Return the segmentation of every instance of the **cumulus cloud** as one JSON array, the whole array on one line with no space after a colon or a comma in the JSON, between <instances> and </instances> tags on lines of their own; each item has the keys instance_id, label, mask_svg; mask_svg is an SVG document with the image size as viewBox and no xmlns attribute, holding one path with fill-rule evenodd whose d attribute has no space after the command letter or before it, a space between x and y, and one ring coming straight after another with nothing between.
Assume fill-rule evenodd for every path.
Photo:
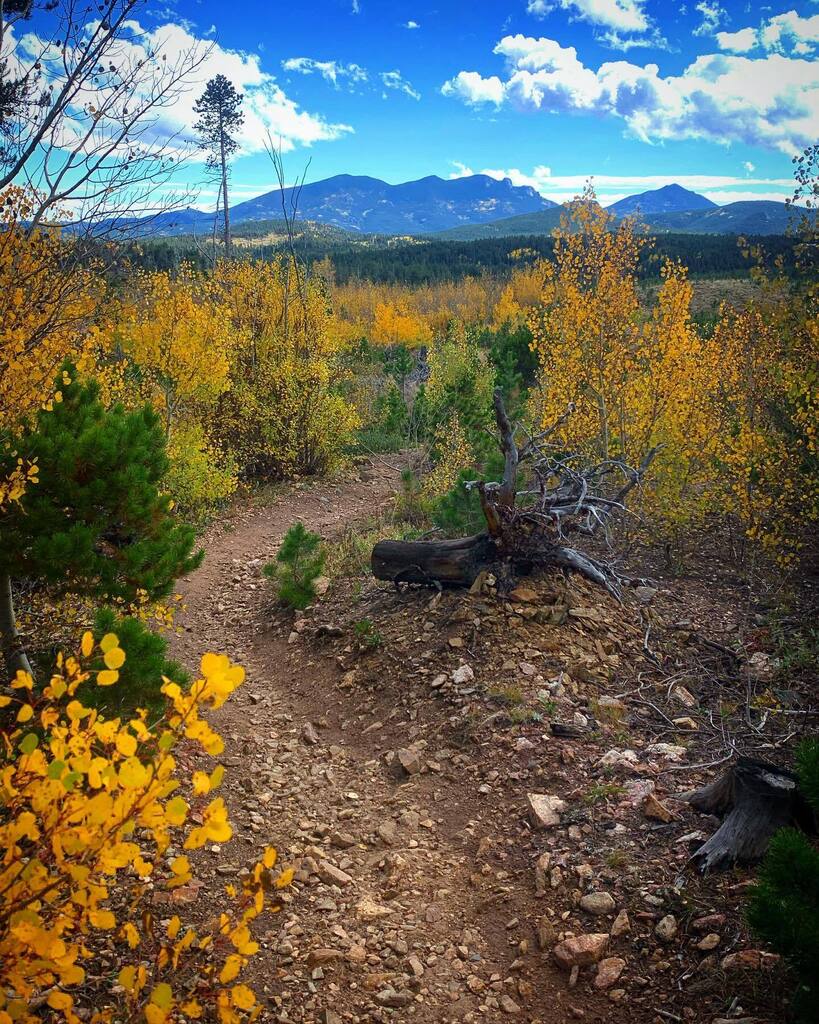
<instances>
[{"instance_id":1,"label":"cumulus cloud","mask_svg":"<svg viewBox=\"0 0 819 1024\"><path fill-rule=\"evenodd\" d=\"M410 20L405 23L403 27L409 30L415 30L420 28L419 23L413 20Z\"/></svg>"},{"instance_id":2,"label":"cumulus cloud","mask_svg":"<svg viewBox=\"0 0 819 1024\"><path fill-rule=\"evenodd\" d=\"M368 80L367 70L355 63L344 64L333 60L322 61L307 57L294 57L282 61L282 66L284 70L306 75L319 74L336 88L340 88L341 81L346 81L351 87Z\"/></svg>"},{"instance_id":3,"label":"cumulus cloud","mask_svg":"<svg viewBox=\"0 0 819 1024\"><path fill-rule=\"evenodd\" d=\"M724 143L736 142L776 149L792 154L813 142L819 117L819 67L813 61L772 52L758 59L720 53L699 56L679 74L663 77L657 64L637 65L624 60L603 63L595 70L582 63L574 47L565 47L553 39L517 35L503 37L493 51L506 62L506 75L485 77L475 71L462 71L444 84L441 91L474 106L511 104L520 108L544 112L606 115L622 119L632 135L648 143L692 137Z\"/></svg>"},{"instance_id":4,"label":"cumulus cloud","mask_svg":"<svg viewBox=\"0 0 819 1024\"><path fill-rule=\"evenodd\" d=\"M570 12L576 17L596 25L622 32L643 32L649 28L649 21L644 10L645 0L552 0L529 0L527 12L538 17L543 17L557 8Z\"/></svg>"},{"instance_id":5,"label":"cumulus cloud","mask_svg":"<svg viewBox=\"0 0 819 1024\"><path fill-rule=\"evenodd\" d=\"M715 35L720 49L736 52L746 53L758 48L769 52L802 56L812 55L819 46L819 14L804 18L792 10L764 20L758 28L748 27L732 33L720 32Z\"/></svg>"},{"instance_id":6,"label":"cumulus cloud","mask_svg":"<svg viewBox=\"0 0 819 1024\"><path fill-rule=\"evenodd\" d=\"M117 59L129 63L142 61L148 66L153 58L172 66L186 54L201 53L205 57L185 81L186 88L171 105L162 109L162 115L142 138L145 143L171 138L193 143L192 125L198 120L192 106L203 91L207 81L219 74L225 75L244 96L244 124L237 137L242 153L250 154L262 151L268 133L281 142L282 151L289 151L298 146L309 146L316 142L335 139L353 130L349 125L328 122L322 115L305 111L285 93L274 77L262 69L259 55L225 48L204 37L198 37L190 24L169 22L150 28L143 27L137 20L126 22L116 53ZM47 67L53 67L57 82L62 64L62 51L56 52L53 59L36 33L30 32L23 36L17 44L22 54L29 58L43 59Z\"/></svg>"}]
</instances>

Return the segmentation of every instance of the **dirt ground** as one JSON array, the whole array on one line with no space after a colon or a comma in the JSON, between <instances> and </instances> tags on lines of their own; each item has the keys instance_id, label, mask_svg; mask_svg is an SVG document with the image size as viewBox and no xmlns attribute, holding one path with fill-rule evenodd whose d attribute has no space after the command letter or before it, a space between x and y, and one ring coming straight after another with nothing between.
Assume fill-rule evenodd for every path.
<instances>
[{"instance_id":1,"label":"dirt ground","mask_svg":"<svg viewBox=\"0 0 819 1024\"><path fill-rule=\"evenodd\" d=\"M249 972L266 1005L262 1020L330 1024L364 1021L471 1022L513 1019L542 1024L573 1021L778 1022L779 969L752 949L737 911L747 876L734 871L703 881L685 872L689 852L715 826L672 802L676 791L712 776L695 768L721 758L719 730L670 723L693 714L682 705L666 711L642 685L660 656L669 695L677 684L696 689L684 654L674 664L653 649L664 631L697 636L698 623L714 637L729 631L739 592L730 583L689 590L660 587L656 616L633 601L622 610L584 584L537 580L512 609L491 594L445 595L340 581L304 618L276 609L261 571L295 519L321 534L330 545L349 524L365 520L390 502L400 483L398 469L376 459L342 483L305 484L234 510L207 532L205 562L180 588L185 602L173 653L194 666L204 651L222 651L246 667L248 680L212 720L226 740L224 793L235 830L231 843L202 850L196 870L204 882L193 909L207 914L222 897L225 882L271 842L298 872L281 914L259 920L260 951ZM542 828L529 807L532 792L561 798L557 824ZM588 934L599 947L589 960L573 949L577 970L553 951L563 941ZM574 738L550 734L549 718L576 726ZM648 794L671 813L668 821L645 813ZM631 701L600 699L607 692L619 694L633 684ZM634 762L607 755L628 747L636 749ZM652 751L657 740L679 748L676 755ZM674 755L693 766L678 776ZM568 608L557 627L553 609ZM535 610L548 602L552 619Z\"/></svg>"}]
</instances>

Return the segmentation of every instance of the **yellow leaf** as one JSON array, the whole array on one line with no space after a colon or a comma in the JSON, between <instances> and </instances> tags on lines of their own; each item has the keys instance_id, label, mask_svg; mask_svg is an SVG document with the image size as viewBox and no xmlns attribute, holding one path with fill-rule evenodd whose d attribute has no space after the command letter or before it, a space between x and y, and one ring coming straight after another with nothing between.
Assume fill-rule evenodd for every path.
<instances>
[{"instance_id":1,"label":"yellow leaf","mask_svg":"<svg viewBox=\"0 0 819 1024\"><path fill-rule=\"evenodd\" d=\"M134 736L129 733L122 731L117 734L116 741L116 748L124 757L130 757L134 755L137 749L137 742Z\"/></svg>"},{"instance_id":2,"label":"yellow leaf","mask_svg":"<svg viewBox=\"0 0 819 1024\"><path fill-rule=\"evenodd\" d=\"M53 1009L62 1011L69 1010L73 1005L73 998L67 993L57 991L53 991L48 995L47 1005Z\"/></svg>"},{"instance_id":3,"label":"yellow leaf","mask_svg":"<svg viewBox=\"0 0 819 1024\"><path fill-rule=\"evenodd\" d=\"M273 847L268 847L264 852L262 862L266 868L271 869L275 866L278 857L277 850Z\"/></svg>"},{"instance_id":4,"label":"yellow leaf","mask_svg":"<svg viewBox=\"0 0 819 1024\"><path fill-rule=\"evenodd\" d=\"M183 824L187 816L188 806L186 802L180 797L175 797L167 802L165 806L165 817L168 823L173 826L177 826Z\"/></svg>"},{"instance_id":5,"label":"yellow leaf","mask_svg":"<svg viewBox=\"0 0 819 1024\"><path fill-rule=\"evenodd\" d=\"M231 1002L238 1008L242 1010L251 1010L256 1003L256 999L255 995L251 989L243 984L240 984L233 987L230 994Z\"/></svg>"},{"instance_id":6,"label":"yellow leaf","mask_svg":"<svg viewBox=\"0 0 819 1024\"><path fill-rule=\"evenodd\" d=\"M190 870L190 863L188 857L183 855L180 855L171 862L171 871L176 875L180 875L188 873Z\"/></svg>"},{"instance_id":7,"label":"yellow leaf","mask_svg":"<svg viewBox=\"0 0 819 1024\"><path fill-rule=\"evenodd\" d=\"M242 958L236 954L231 954L226 957L225 962L218 978L222 984L226 984L235 979L238 975L242 965Z\"/></svg>"},{"instance_id":8,"label":"yellow leaf","mask_svg":"<svg viewBox=\"0 0 819 1024\"><path fill-rule=\"evenodd\" d=\"M105 653L119 646L119 641L117 635L113 633L107 633L102 639L99 645L102 651Z\"/></svg>"},{"instance_id":9,"label":"yellow leaf","mask_svg":"<svg viewBox=\"0 0 819 1024\"><path fill-rule=\"evenodd\" d=\"M136 983L136 968L132 965L128 965L120 970L118 977L118 982L127 992L131 993L134 991Z\"/></svg>"},{"instance_id":10,"label":"yellow leaf","mask_svg":"<svg viewBox=\"0 0 819 1024\"><path fill-rule=\"evenodd\" d=\"M17 716L17 723L25 723L32 719L34 712L32 705L25 704L20 707Z\"/></svg>"},{"instance_id":11,"label":"yellow leaf","mask_svg":"<svg viewBox=\"0 0 819 1024\"><path fill-rule=\"evenodd\" d=\"M181 919L175 914L167 926L167 934L170 939L175 939L178 934L181 927Z\"/></svg>"},{"instance_id":12,"label":"yellow leaf","mask_svg":"<svg viewBox=\"0 0 819 1024\"><path fill-rule=\"evenodd\" d=\"M279 877L276 880L275 884L277 889L281 889L290 885L294 877L295 872L294 868L290 867L281 873Z\"/></svg>"},{"instance_id":13,"label":"yellow leaf","mask_svg":"<svg viewBox=\"0 0 819 1024\"><path fill-rule=\"evenodd\" d=\"M102 686L110 686L114 684L118 681L119 675L118 671L107 670L103 670L97 673L97 685Z\"/></svg>"},{"instance_id":14,"label":"yellow leaf","mask_svg":"<svg viewBox=\"0 0 819 1024\"><path fill-rule=\"evenodd\" d=\"M139 932L131 922L126 922L122 928L122 933L128 943L129 947L133 949L139 946L141 940Z\"/></svg>"},{"instance_id":15,"label":"yellow leaf","mask_svg":"<svg viewBox=\"0 0 819 1024\"><path fill-rule=\"evenodd\" d=\"M83 657L89 657L93 651L94 643L93 635L90 631L86 631L83 635L81 645L81 650Z\"/></svg>"},{"instance_id":16,"label":"yellow leaf","mask_svg":"<svg viewBox=\"0 0 819 1024\"><path fill-rule=\"evenodd\" d=\"M125 652L120 647L114 647L104 653L104 662L107 668L113 670L120 669L125 662Z\"/></svg>"},{"instance_id":17,"label":"yellow leaf","mask_svg":"<svg viewBox=\"0 0 819 1024\"><path fill-rule=\"evenodd\" d=\"M93 926L102 930L106 930L114 928L116 924L116 919L114 915L111 911L101 910L93 910L89 912L89 920Z\"/></svg>"},{"instance_id":18,"label":"yellow leaf","mask_svg":"<svg viewBox=\"0 0 819 1024\"><path fill-rule=\"evenodd\" d=\"M173 1000L173 993L170 985L166 983L158 983L151 992L150 1000L153 1004L164 1010L168 1010L172 1006Z\"/></svg>"}]
</instances>

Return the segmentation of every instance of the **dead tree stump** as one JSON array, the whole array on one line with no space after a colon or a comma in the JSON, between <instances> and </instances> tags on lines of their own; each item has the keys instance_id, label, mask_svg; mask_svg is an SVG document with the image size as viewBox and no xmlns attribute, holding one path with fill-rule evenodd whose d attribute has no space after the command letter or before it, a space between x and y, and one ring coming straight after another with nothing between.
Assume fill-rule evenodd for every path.
<instances>
[{"instance_id":1,"label":"dead tree stump","mask_svg":"<svg viewBox=\"0 0 819 1024\"><path fill-rule=\"evenodd\" d=\"M681 797L697 810L723 819L719 829L693 854L692 859L704 873L729 867L734 864L750 864L758 862L765 854L772 836L782 827L795 826L814 833L816 824L812 811L799 790L797 776L789 770L748 758L741 758L731 768L709 785Z\"/></svg>"},{"instance_id":2,"label":"dead tree stump","mask_svg":"<svg viewBox=\"0 0 819 1024\"><path fill-rule=\"evenodd\" d=\"M393 540L381 541L374 546L371 561L373 574L377 579L426 585L469 587L494 556L494 544L488 534L479 534L471 537L433 542L408 542Z\"/></svg>"}]
</instances>

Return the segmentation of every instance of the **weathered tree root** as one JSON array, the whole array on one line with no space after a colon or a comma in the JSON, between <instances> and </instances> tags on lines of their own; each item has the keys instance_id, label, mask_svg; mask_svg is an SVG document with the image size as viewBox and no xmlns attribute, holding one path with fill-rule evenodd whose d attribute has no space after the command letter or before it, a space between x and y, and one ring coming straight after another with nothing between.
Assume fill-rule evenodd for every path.
<instances>
[{"instance_id":1,"label":"weathered tree root","mask_svg":"<svg viewBox=\"0 0 819 1024\"><path fill-rule=\"evenodd\" d=\"M642 480L658 449L651 449L637 470L614 458L584 468L580 460L549 440L573 412L571 405L549 430L528 437L520 448L515 440L516 429L507 416L500 389L495 389L494 400L499 446L504 458L504 473L501 482L476 481L466 485L477 490L487 527L484 533L454 540L422 542L382 541L375 545L371 558L373 575L382 580L437 586L470 587L481 571L489 570L505 581L535 569L560 568L581 574L620 601L622 586L627 583L610 565L564 543L570 534L592 536L600 527L606 535L610 518L625 511L624 499ZM528 459L531 471L530 489L518 491L518 467Z\"/></svg>"},{"instance_id":2,"label":"weathered tree root","mask_svg":"<svg viewBox=\"0 0 819 1024\"><path fill-rule=\"evenodd\" d=\"M816 827L813 813L798 788L798 777L792 772L765 762L742 757L731 768L709 785L683 795L682 799L702 813L714 815L723 819L719 828L691 857L703 873L724 869L735 864L750 864L758 862L765 854L772 836L782 827L795 826L814 834Z\"/></svg>"}]
</instances>

